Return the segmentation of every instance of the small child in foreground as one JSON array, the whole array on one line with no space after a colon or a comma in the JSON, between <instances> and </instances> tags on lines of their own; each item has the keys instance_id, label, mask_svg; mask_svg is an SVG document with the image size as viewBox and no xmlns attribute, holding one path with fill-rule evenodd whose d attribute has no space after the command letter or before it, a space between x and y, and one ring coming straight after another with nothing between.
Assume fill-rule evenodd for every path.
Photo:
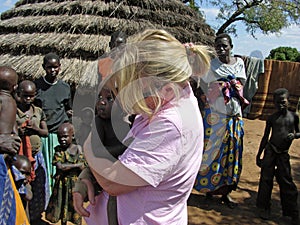
<instances>
[{"instance_id":1,"label":"small child in foreground","mask_svg":"<svg viewBox=\"0 0 300 225\"><path fill-rule=\"evenodd\" d=\"M268 118L265 129L263 138L262 138L256 158L256 162L257 166L261 167L261 175L260 179L256 205L260 210L260 217L266 220L270 218L271 198L274 176L275 176L280 188L280 194L283 216L287 216L292 218L292 225L300 225L299 216L299 209L297 203L298 192L295 184L292 179L291 170L289 150L293 140L300 138L299 127L299 118L297 114L288 110L288 100L289 94L288 89L280 88L274 91L274 103L277 111ZM260 158L263 151L264 153L263 159Z\"/></svg>"},{"instance_id":2,"label":"small child in foreground","mask_svg":"<svg viewBox=\"0 0 300 225\"><path fill-rule=\"evenodd\" d=\"M19 193L25 210L28 218L29 218L29 203L32 199L33 197L32 188L29 182L30 182L31 168L31 163L29 159L26 156L22 155L16 155L11 161L12 168L14 181Z\"/></svg>"},{"instance_id":3,"label":"small child in foreground","mask_svg":"<svg viewBox=\"0 0 300 225\"><path fill-rule=\"evenodd\" d=\"M53 161L53 165L55 165L57 170L55 177L55 183L53 191L48 207L46 211L46 219L53 223L57 223L60 219L62 225L66 225L68 220L69 221L77 225L81 225L82 218L74 209L73 205L72 196L72 189L77 178L81 171L85 168L86 164L84 158L81 146L73 143L74 135L74 128L72 124L68 123L63 123L58 129L58 141L61 144L55 147L55 152Z\"/></svg>"}]
</instances>

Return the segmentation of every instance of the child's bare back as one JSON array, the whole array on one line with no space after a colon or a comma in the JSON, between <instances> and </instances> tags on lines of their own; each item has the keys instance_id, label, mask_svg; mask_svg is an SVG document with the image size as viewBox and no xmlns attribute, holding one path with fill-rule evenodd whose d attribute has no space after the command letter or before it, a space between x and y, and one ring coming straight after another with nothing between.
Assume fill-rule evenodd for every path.
<instances>
[{"instance_id":1,"label":"child's bare back","mask_svg":"<svg viewBox=\"0 0 300 225\"><path fill-rule=\"evenodd\" d=\"M11 134L15 132L16 118L16 112L17 108L16 103L13 97L12 96L13 93L17 87L18 76L15 70L9 67L5 66L0 66L0 134Z\"/></svg>"}]
</instances>

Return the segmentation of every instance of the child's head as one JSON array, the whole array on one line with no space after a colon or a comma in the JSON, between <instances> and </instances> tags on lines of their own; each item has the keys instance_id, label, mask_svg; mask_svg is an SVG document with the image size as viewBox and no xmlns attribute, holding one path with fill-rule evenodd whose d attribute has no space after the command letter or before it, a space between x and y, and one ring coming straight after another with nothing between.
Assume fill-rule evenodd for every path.
<instances>
[{"instance_id":1,"label":"child's head","mask_svg":"<svg viewBox=\"0 0 300 225\"><path fill-rule=\"evenodd\" d=\"M10 92L8 93L13 93L13 91L15 91L17 87L18 78L17 74L15 70L7 66L0 66L0 90L4 90Z\"/></svg>"},{"instance_id":2,"label":"child's head","mask_svg":"<svg viewBox=\"0 0 300 225\"><path fill-rule=\"evenodd\" d=\"M92 122L94 117L94 113L93 109L89 107L86 107L81 110L81 114L82 122L87 125L91 125Z\"/></svg>"},{"instance_id":3,"label":"child's head","mask_svg":"<svg viewBox=\"0 0 300 225\"><path fill-rule=\"evenodd\" d=\"M32 81L28 80L23 80L19 85L19 98L21 103L29 105L34 101L36 93L36 87L34 83Z\"/></svg>"},{"instance_id":4,"label":"child's head","mask_svg":"<svg viewBox=\"0 0 300 225\"><path fill-rule=\"evenodd\" d=\"M36 135L30 135L30 141L32 149L32 155L34 156L40 151L41 147L41 140L40 136Z\"/></svg>"},{"instance_id":5,"label":"child's head","mask_svg":"<svg viewBox=\"0 0 300 225\"><path fill-rule=\"evenodd\" d=\"M74 136L74 128L72 124L68 123L63 123L63 124L59 126L57 133L58 139L58 141L61 147L66 148L68 148L72 143Z\"/></svg>"},{"instance_id":6,"label":"child's head","mask_svg":"<svg viewBox=\"0 0 300 225\"><path fill-rule=\"evenodd\" d=\"M12 165L14 165L18 170L20 172L26 177L26 180L30 179L31 169L31 165L30 161L26 156L22 155L16 155L14 158L13 162L12 160Z\"/></svg>"},{"instance_id":7,"label":"child's head","mask_svg":"<svg viewBox=\"0 0 300 225\"><path fill-rule=\"evenodd\" d=\"M56 77L58 74L60 70L61 66L60 59L58 55L54 53L49 53L45 55L43 61L43 67L46 72L46 76L53 77L57 78Z\"/></svg>"},{"instance_id":8,"label":"child's head","mask_svg":"<svg viewBox=\"0 0 300 225\"><path fill-rule=\"evenodd\" d=\"M96 104L96 116L97 116L103 119L110 119L111 117L111 113L112 107L114 100L114 96L112 92L109 88L103 87L98 96Z\"/></svg>"},{"instance_id":9,"label":"child's head","mask_svg":"<svg viewBox=\"0 0 300 225\"><path fill-rule=\"evenodd\" d=\"M127 39L127 38L126 34L122 31L118 31L114 32L111 36L111 39L109 43L110 50L111 49L112 49L121 45L121 44L125 44Z\"/></svg>"},{"instance_id":10,"label":"child's head","mask_svg":"<svg viewBox=\"0 0 300 225\"><path fill-rule=\"evenodd\" d=\"M288 103L289 93L287 89L283 88L278 88L280 89L276 89L273 94L273 99L275 106L276 107L278 111L286 111L288 108Z\"/></svg>"}]
</instances>

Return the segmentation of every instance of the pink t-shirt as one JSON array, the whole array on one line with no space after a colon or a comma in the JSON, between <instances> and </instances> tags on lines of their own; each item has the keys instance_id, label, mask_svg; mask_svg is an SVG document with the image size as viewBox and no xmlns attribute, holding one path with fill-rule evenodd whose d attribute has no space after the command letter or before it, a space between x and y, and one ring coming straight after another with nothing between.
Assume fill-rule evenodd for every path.
<instances>
[{"instance_id":1,"label":"pink t-shirt","mask_svg":"<svg viewBox=\"0 0 300 225\"><path fill-rule=\"evenodd\" d=\"M134 140L119 159L123 165L134 172L148 183L148 186L141 187L134 191L129 193L117 196L118 220L120 225L161 224L176 224L180 225L187 224L187 200L194 184L195 178L198 172L202 158L203 144L203 125L196 98L194 97L190 87L188 86L179 100L168 104L149 121L149 118L142 116L136 117L134 124L127 138L133 137ZM89 207L91 214L90 218L86 218L87 224L107 224L106 211L107 194L104 193L97 197L97 203L95 207Z\"/></svg>"}]
</instances>

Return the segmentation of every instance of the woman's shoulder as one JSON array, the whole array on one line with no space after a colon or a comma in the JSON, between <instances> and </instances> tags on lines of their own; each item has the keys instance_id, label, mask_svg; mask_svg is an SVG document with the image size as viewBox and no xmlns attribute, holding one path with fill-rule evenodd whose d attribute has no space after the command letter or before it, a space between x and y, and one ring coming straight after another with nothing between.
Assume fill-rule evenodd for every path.
<instances>
[{"instance_id":1,"label":"woman's shoulder","mask_svg":"<svg viewBox=\"0 0 300 225\"><path fill-rule=\"evenodd\" d=\"M244 66L244 62L243 59L239 57L235 57L236 61L236 64L243 64Z\"/></svg>"}]
</instances>

